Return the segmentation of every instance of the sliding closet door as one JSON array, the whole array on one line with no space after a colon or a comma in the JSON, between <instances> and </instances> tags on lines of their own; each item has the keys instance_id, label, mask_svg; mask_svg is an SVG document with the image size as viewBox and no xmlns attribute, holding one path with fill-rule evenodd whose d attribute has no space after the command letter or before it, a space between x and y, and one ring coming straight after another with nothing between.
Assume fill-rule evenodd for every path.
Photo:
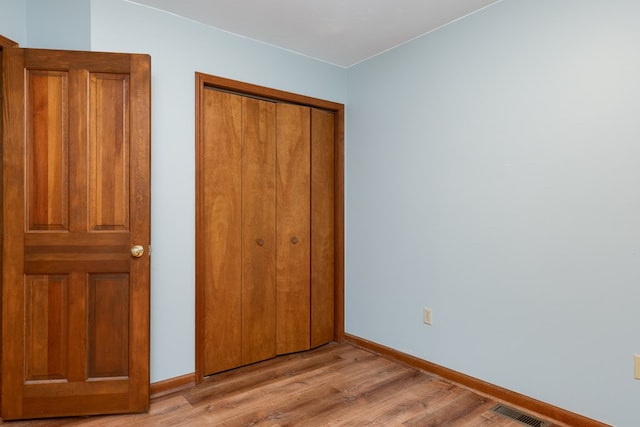
<instances>
[{"instance_id":1,"label":"sliding closet door","mask_svg":"<svg viewBox=\"0 0 640 427\"><path fill-rule=\"evenodd\" d=\"M310 249L311 245L310 218L310 108L291 104L277 104L277 238L278 242L277 259L277 354L283 354L303 350L310 348Z\"/></svg>"}]
</instances>

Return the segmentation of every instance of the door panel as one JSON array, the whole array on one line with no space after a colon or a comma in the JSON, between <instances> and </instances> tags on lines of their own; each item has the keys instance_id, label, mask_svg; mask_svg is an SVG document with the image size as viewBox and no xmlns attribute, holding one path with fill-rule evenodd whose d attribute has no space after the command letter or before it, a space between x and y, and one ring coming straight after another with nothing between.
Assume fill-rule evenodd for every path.
<instances>
[{"instance_id":1,"label":"door panel","mask_svg":"<svg viewBox=\"0 0 640 427\"><path fill-rule=\"evenodd\" d=\"M204 212L202 223L205 239L201 250L206 267L202 272L205 285L203 290L206 303L204 314L204 371L206 375L262 360L275 356L275 254L276 248L275 225L275 104L219 91L206 90L203 97L203 112L206 118L202 136L204 143L201 153L204 168L201 177Z\"/></svg>"},{"instance_id":2,"label":"door panel","mask_svg":"<svg viewBox=\"0 0 640 427\"><path fill-rule=\"evenodd\" d=\"M25 381L60 380L68 377L66 351L68 339L66 325L68 321L67 317L68 295L68 277L63 275L28 275L25 279L25 317L26 321L25 328Z\"/></svg>"},{"instance_id":3,"label":"door panel","mask_svg":"<svg viewBox=\"0 0 640 427\"><path fill-rule=\"evenodd\" d=\"M87 377L93 379L115 377L126 377L128 373L129 335L129 274L90 274L88 281L88 334L87 338L88 360Z\"/></svg>"},{"instance_id":4,"label":"door panel","mask_svg":"<svg viewBox=\"0 0 640 427\"><path fill-rule=\"evenodd\" d=\"M149 246L150 63L148 56L21 49L7 49L4 53L6 127L3 136L4 239L3 250L3 278L2 419L9 419L143 411L148 408L149 366L149 257L133 258L128 250L134 245Z\"/></svg>"},{"instance_id":5,"label":"door panel","mask_svg":"<svg viewBox=\"0 0 640 427\"><path fill-rule=\"evenodd\" d=\"M89 181L90 230L129 230L129 175L128 102L129 81L128 75L116 74L90 73L89 108L90 108L89 169L88 173Z\"/></svg>"},{"instance_id":6,"label":"door panel","mask_svg":"<svg viewBox=\"0 0 640 427\"><path fill-rule=\"evenodd\" d=\"M277 104L277 238L278 242L277 259L277 353L282 354L303 350L310 348L310 162L310 108L291 104Z\"/></svg>"},{"instance_id":7,"label":"door panel","mask_svg":"<svg viewBox=\"0 0 640 427\"><path fill-rule=\"evenodd\" d=\"M213 90L206 90L203 95L203 113L206 118L203 129L202 164L201 184L204 190L201 195L204 208L202 223L206 243L202 248L202 258L208 267L202 270L204 300L208 302L204 308L204 371L206 375L262 360L275 356L275 255L276 247L275 224L275 107L273 103Z\"/></svg>"},{"instance_id":8,"label":"door panel","mask_svg":"<svg viewBox=\"0 0 640 427\"><path fill-rule=\"evenodd\" d=\"M241 329L242 301L241 297L242 271L241 259L242 243L241 201L242 109L242 100L239 96L207 89L203 93L203 114L205 118L202 133L203 142L199 156L201 160L200 181L203 190L199 194L202 206L200 223L202 228L201 262L204 268L200 269L200 281L206 285L201 288L206 303L203 309L203 342L204 354L203 367L205 376L241 365L242 333Z\"/></svg>"},{"instance_id":9,"label":"door panel","mask_svg":"<svg viewBox=\"0 0 640 427\"><path fill-rule=\"evenodd\" d=\"M311 184L311 239L313 243L311 249L311 346L316 347L334 339L334 322L335 242L335 156L334 149L335 127L335 113L312 108L311 158L312 162L311 171L312 175Z\"/></svg>"},{"instance_id":10,"label":"door panel","mask_svg":"<svg viewBox=\"0 0 640 427\"><path fill-rule=\"evenodd\" d=\"M68 97L69 85L67 72L35 70L27 70L27 91L26 106L28 169L27 177L29 198L27 202L28 222L28 230L68 230L68 121Z\"/></svg>"},{"instance_id":11,"label":"door panel","mask_svg":"<svg viewBox=\"0 0 640 427\"><path fill-rule=\"evenodd\" d=\"M248 364L275 356L276 292L276 271L275 267L276 247L276 200L275 167L276 151L275 104L251 98L243 97L242 192L242 364Z\"/></svg>"}]
</instances>

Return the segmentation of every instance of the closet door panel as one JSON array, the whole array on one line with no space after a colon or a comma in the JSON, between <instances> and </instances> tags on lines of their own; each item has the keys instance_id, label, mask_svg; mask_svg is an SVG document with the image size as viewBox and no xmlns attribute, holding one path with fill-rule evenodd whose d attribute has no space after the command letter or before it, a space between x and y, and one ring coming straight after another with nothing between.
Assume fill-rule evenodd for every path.
<instances>
[{"instance_id":1,"label":"closet door panel","mask_svg":"<svg viewBox=\"0 0 640 427\"><path fill-rule=\"evenodd\" d=\"M248 364L275 356L276 304L275 298L276 288L276 182L276 151L275 104L251 98L243 98L242 210L242 364Z\"/></svg>"},{"instance_id":2,"label":"closet door panel","mask_svg":"<svg viewBox=\"0 0 640 427\"><path fill-rule=\"evenodd\" d=\"M310 349L310 201L310 108L288 104L277 104L277 238L278 242L277 259L277 353L281 354Z\"/></svg>"},{"instance_id":3,"label":"closet door panel","mask_svg":"<svg viewBox=\"0 0 640 427\"><path fill-rule=\"evenodd\" d=\"M334 204L335 194L335 158L334 149L335 127L334 113L316 109L312 109L311 114L311 237L312 244L311 249L311 347L316 347L333 340L334 334L334 293L335 271L334 263L335 255L335 220L334 216L335 208Z\"/></svg>"},{"instance_id":4,"label":"closet door panel","mask_svg":"<svg viewBox=\"0 0 640 427\"><path fill-rule=\"evenodd\" d=\"M241 286L242 282L241 247L241 211L242 97L214 90L205 90L203 96L203 141L202 152L204 169L201 174L202 190L199 196L204 207L202 225L204 244L202 248L202 278L204 299L206 303L204 312L203 343L204 355L203 366L205 375L240 366L242 338L241 329Z\"/></svg>"}]
</instances>

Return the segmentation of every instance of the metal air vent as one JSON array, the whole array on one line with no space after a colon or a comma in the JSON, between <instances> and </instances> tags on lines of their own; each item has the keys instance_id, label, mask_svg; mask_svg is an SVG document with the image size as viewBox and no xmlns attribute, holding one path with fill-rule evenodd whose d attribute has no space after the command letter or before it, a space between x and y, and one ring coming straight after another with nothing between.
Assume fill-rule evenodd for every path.
<instances>
[{"instance_id":1,"label":"metal air vent","mask_svg":"<svg viewBox=\"0 0 640 427\"><path fill-rule=\"evenodd\" d=\"M511 419L520 423L527 426L540 427L548 427L552 424L532 416L510 407L500 404L499 404L494 407L491 410L496 413Z\"/></svg>"}]
</instances>

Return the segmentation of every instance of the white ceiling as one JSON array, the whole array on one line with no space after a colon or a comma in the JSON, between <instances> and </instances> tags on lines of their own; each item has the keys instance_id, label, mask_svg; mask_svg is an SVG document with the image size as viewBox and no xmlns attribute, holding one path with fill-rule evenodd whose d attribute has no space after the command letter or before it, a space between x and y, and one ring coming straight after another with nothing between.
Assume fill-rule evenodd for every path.
<instances>
[{"instance_id":1,"label":"white ceiling","mask_svg":"<svg viewBox=\"0 0 640 427\"><path fill-rule=\"evenodd\" d=\"M162 10L239 35L293 51L317 59L341 66L348 67L454 21L500 0L279 0L129 0L136 3Z\"/></svg>"}]
</instances>

